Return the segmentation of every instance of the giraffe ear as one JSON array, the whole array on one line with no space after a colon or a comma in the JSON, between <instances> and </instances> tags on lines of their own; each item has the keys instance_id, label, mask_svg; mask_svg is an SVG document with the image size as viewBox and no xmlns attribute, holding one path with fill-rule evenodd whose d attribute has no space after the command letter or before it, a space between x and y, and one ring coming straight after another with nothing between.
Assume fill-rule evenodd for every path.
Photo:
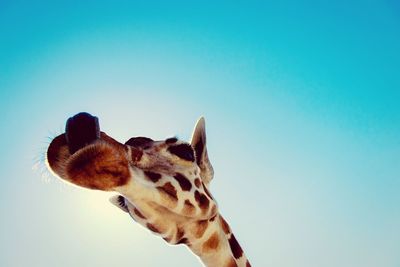
<instances>
[{"instance_id":1,"label":"giraffe ear","mask_svg":"<svg viewBox=\"0 0 400 267\"><path fill-rule=\"evenodd\" d=\"M207 152L206 143L205 121L202 116L197 122L192 135L191 144L195 151L196 158L196 162L201 169L200 175L204 183L207 184L212 180L214 175L213 168L209 160Z\"/></svg>"}]
</instances>

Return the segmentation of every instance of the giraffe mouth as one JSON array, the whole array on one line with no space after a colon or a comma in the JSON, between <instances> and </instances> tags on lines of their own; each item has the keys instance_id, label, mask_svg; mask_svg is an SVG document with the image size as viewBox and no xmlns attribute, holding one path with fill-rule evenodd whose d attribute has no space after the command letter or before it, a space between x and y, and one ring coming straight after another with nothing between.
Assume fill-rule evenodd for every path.
<instances>
[{"instance_id":1,"label":"giraffe mouth","mask_svg":"<svg viewBox=\"0 0 400 267\"><path fill-rule=\"evenodd\" d=\"M50 144L47 151L47 161L50 167L55 173L60 175L63 171L65 164L72 155L77 154L78 151L87 146L95 142L96 140L104 138L106 135L100 132L98 118L89 114L90 113L81 112L69 118L66 123L65 133L61 134L53 139Z\"/></svg>"},{"instance_id":2,"label":"giraffe mouth","mask_svg":"<svg viewBox=\"0 0 400 267\"><path fill-rule=\"evenodd\" d=\"M80 149L92 143L100 138L100 129L99 122L98 118L90 114L85 112L81 112L72 117L67 120L66 125L65 135L66 141L69 151L71 155Z\"/></svg>"},{"instance_id":3,"label":"giraffe mouth","mask_svg":"<svg viewBox=\"0 0 400 267\"><path fill-rule=\"evenodd\" d=\"M65 128L65 133L55 137L51 142L47 150L47 161L51 169L58 173L61 171L56 171L63 169L69 159L73 156L79 154L79 151L88 146L102 140L105 142L117 147L121 146L121 144L100 131L99 122L98 118L89 114L90 113L81 112L69 118L66 123Z\"/></svg>"},{"instance_id":4,"label":"giraffe mouth","mask_svg":"<svg viewBox=\"0 0 400 267\"><path fill-rule=\"evenodd\" d=\"M87 113L82 112L75 115L67 120L65 133L59 135L52 140L47 150L46 156L50 168L56 173L61 174L69 159L77 155L86 148L94 144L107 144L116 149L119 150L123 149L123 145L109 136L105 133L100 131L98 118Z\"/></svg>"},{"instance_id":5,"label":"giraffe mouth","mask_svg":"<svg viewBox=\"0 0 400 267\"><path fill-rule=\"evenodd\" d=\"M116 186L125 183L128 176L127 168L128 164L127 147L112 138L105 133L100 131L98 118L87 113L79 113L67 120L66 125L65 133L59 135L52 140L47 150L46 161L50 169L55 175L76 185L93 189L108 191Z\"/></svg>"}]
</instances>

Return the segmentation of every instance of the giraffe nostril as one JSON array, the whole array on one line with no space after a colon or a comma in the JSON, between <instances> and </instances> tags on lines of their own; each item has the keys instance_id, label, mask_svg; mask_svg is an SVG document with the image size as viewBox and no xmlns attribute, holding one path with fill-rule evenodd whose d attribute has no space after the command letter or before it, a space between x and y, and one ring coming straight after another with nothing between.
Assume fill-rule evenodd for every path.
<instances>
[{"instance_id":1,"label":"giraffe nostril","mask_svg":"<svg viewBox=\"0 0 400 267\"><path fill-rule=\"evenodd\" d=\"M71 154L100 138L100 129L99 125L98 118L90 114L85 112L81 112L72 117L67 120L66 127L66 139L69 150Z\"/></svg>"}]
</instances>

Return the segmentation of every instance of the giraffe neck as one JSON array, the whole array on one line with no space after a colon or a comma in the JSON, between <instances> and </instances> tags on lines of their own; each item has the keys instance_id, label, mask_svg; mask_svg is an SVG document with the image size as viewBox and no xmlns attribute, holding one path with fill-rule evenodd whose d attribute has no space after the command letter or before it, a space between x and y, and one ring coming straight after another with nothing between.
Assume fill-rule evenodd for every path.
<instances>
[{"instance_id":1,"label":"giraffe neck","mask_svg":"<svg viewBox=\"0 0 400 267\"><path fill-rule=\"evenodd\" d=\"M220 214L218 214L210 220L198 221L188 226L189 228L181 242L187 245L189 249L201 259L205 266L210 267L247 267L251 266L240 246L232 232L229 226Z\"/></svg>"}]
</instances>

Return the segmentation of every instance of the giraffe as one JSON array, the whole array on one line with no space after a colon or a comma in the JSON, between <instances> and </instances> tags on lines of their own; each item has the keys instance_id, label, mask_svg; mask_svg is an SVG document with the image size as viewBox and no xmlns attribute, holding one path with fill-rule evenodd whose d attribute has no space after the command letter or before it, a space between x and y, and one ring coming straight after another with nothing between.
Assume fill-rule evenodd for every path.
<instances>
[{"instance_id":1,"label":"giraffe","mask_svg":"<svg viewBox=\"0 0 400 267\"><path fill-rule=\"evenodd\" d=\"M173 137L159 142L146 137L133 137L123 144L117 141L100 130L98 118L82 111L67 120L65 132L52 140L47 150L47 163L51 172L66 182L89 189L107 191L116 191L118 195L111 197L110 201L124 212L128 213L134 220L172 245L185 245L208 267L234 267L251 266L229 225L222 216L219 211L217 203L209 191L209 185L214 176L214 172L207 153L206 142L205 121L203 117L199 119L194 129L190 144Z\"/></svg>"}]
</instances>

